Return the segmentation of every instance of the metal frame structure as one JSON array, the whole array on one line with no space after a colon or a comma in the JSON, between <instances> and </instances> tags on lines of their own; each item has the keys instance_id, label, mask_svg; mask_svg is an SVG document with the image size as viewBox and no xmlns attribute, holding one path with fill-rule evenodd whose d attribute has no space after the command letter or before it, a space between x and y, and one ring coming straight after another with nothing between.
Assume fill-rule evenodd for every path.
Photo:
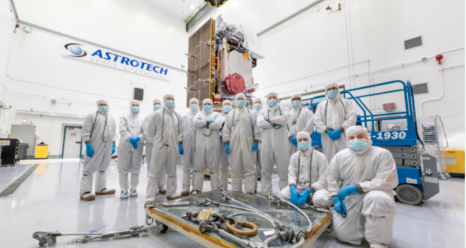
<instances>
[{"instance_id":1,"label":"metal frame structure","mask_svg":"<svg viewBox=\"0 0 466 248\"><path fill-rule=\"evenodd\" d=\"M145 207L146 220L146 224L150 225L155 222L156 225L164 226L165 230L169 228L184 235L198 243L208 247L223 247L227 248L234 247L240 247L232 242L219 239L208 233L201 233L199 228L195 228L189 225L184 221L169 215L149 204ZM327 229L331 224L331 215L328 211L323 218L310 230L309 230L304 242L303 248L310 248L316 241ZM291 245L282 244L284 245L276 247L287 247ZM206 192L196 196L208 194L212 192ZM192 197L192 196L181 198L185 200ZM236 194L245 196L248 194L238 193ZM182 200L167 201L170 202L178 202ZM152 223L147 222L152 219Z\"/></svg>"}]
</instances>

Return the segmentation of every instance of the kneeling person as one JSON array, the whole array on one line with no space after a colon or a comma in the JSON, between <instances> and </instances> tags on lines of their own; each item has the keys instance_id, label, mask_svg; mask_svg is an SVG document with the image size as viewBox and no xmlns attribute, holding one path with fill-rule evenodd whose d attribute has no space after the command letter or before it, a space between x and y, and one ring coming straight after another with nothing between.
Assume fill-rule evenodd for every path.
<instances>
[{"instance_id":1,"label":"kneeling person","mask_svg":"<svg viewBox=\"0 0 466 248\"><path fill-rule=\"evenodd\" d=\"M393 189L398 185L398 179L395 160L388 150L378 147L373 147L371 137L366 128L359 126L354 126L347 129L348 148L341 151L334 156L330 164L328 174L328 187L335 204L332 216L335 235L341 241L360 246L363 237L369 242L371 248L380 247L388 247L393 233L393 222L396 211Z\"/></svg>"},{"instance_id":2,"label":"kneeling person","mask_svg":"<svg viewBox=\"0 0 466 248\"><path fill-rule=\"evenodd\" d=\"M332 204L330 194L327 190L327 169L328 163L325 155L315 150L311 146L311 140L309 132L302 131L297 134L297 141L299 150L292 155L290 159L288 178L289 185L279 192L279 197L285 200L291 200L291 202L298 205L302 205L306 202L310 195L312 195L312 201L314 205L327 208Z\"/></svg>"}]
</instances>

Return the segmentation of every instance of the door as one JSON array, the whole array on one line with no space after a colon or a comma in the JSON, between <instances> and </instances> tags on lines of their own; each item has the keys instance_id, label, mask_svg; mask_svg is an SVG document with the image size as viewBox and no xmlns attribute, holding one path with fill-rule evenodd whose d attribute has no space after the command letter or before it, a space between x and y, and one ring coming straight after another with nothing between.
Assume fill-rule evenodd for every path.
<instances>
[{"instance_id":1,"label":"door","mask_svg":"<svg viewBox=\"0 0 466 248\"><path fill-rule=\"evenodd\" d=\"M81 157L82 147L82 140L81 135L82 127L69 126L65 126L64 129L64 138L63 145L62 158L79 158Z\"/></svg>"}]
</instances>

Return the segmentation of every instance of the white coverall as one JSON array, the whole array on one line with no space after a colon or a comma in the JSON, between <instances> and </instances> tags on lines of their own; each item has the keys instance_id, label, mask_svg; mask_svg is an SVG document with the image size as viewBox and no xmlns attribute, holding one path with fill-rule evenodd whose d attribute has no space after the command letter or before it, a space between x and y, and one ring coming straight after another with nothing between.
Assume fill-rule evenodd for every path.
<instances>
[{"instance_id":1,"label":"white coverall","mask_svg":"<svg viewBox=\"0 0 466 248\"><path fill-rule=\"evenodd\" d=\"M288 176L288 181L289 185L296 185L296 188L300 193L307 188L311 189L312 201L314 205L326 208L330 207L332 203L332 199L327 189L327 174L328 164L326 156L311 147L305 152L298 151L291 155ZM290 200L291 197L290 186L288 186L279 192L279 197L285 200ZM311 156L312 158L312 167L311 164ZM299 158L299 167L298 165L298 157ZM298 166L300 171L298 173ZM299 179L297 178L299 174Z\"/></svg>"},{"instance_id":2,"label":"white coverall","mask_svg":"<svg viewBox=\"0 0 466 248\"><path fill-rule=\"evenodd\" d=\"M195 160L196 144L196 139L194 123L194 117L200 112L198 110L194 112L190 109L183 118L183 148L184 152L182 156L183 180L182 187L182 191L190 192L190 184L194 185L195 177L193 177L193 181L191 183L191 170L194 169ZM190 102L194 100L192 98Z\"/></svg>"},{"instance_id":3,"label":"white coverall","mask_svg":"<svg viewBox=\"0 0 466 248\"><path fill-rule=\"evenodd\" d=\"M139 176L142 160L144 140L143 129L143 119L139 112L135 114L132 112L120 117L119 129L120 135L118 150L118 162L117 166L119 173L119 181L122 192L128 192L129 186L128 173L131 173L131 189L135 191L139 183ZM139 137L140 139L137 143L137 147L135 150L129 140L133 137Z\"/></svg>"},{"instance_id":4,"label":"white coverall","mask_svg":"<svg viewBox=\"0 0 466 248\"><path fill-rule=\"evenodd\" d=\"M151 137L147 136L147 128L150 120L155 112L146 116L143 123L143 129L144 135L146 142L146 162L148 174L147 174L149 177L151 165L150 167L152 158L153 142L154 137ZM166 176L165 169L164 167L162 171L159 175L158 187L159 191L165 191L166 189Z\"/></svg>"},{"instance_id":5,"label":"white coverall","mask_svg":"<svg viewBox=\"0 0 466 248\"><path fill-rule=\"evenodd\" d=\"M222 111L222 113L219 118L221 118L221 122L222 122L220 131L219 152L219 184L223 189L228 190L228 177L229 159L230 155L228 155L225 151L225 146L222 139L223 135L223 131L225 127L225 121L228 115Z\"/></svg>"},{"instance_id":6,"label":"white coverall","mask_svg":"<svg viewBox=\"0 0 466 248\"><path fill-rule=\"evenodd\" d=\"M82 130L82 138L84 142L90 142L91 145L95 153L92 157L85 156L83 168L83 176L80 183L80 197L86 192L92 192L93 174L97 172L95 187L95 192L100 192L106 188L106 174L105 172L108 168L110 164L113 145L118 136L115 120L108 112L106 114L99 111L91 113L86 116Z\"/></svg>"},{"instance_id":7,"label":"white coverall","mask_svg":"<svg viewBox=\"0 0 466 248\"><path fill-rule=\"evenodd\" d=\"M261 165L260 152L261 148L259 145L259 149L256 152L256 159L255 163L256 169L256 178L261 178L261 171L262 167ZM254 109L253 111L256 116L256 117L260 114L258 113L262 110L258 110ZM259 131L260 133L260 129L259 127Z\"/></svg>"},{"instance_id":8,"label":"white coverall","mask_svg":"<svg viewBox=\"0 0 466 248\"><path fill-rule=\"evenodd\" d=\"M182 132L183 134L182 117L174 109L170 109L165 105L163 108L155 112L149 122L147 129L147 134L149 137L153 137L153 148L152 155L155 158L151 160L148 180L147 193L147 199L153 201L157 195L157 188L160 174L164 168L167 175L167 197L173 198L176 197L177 182L176 179L176 167L178 159L179 149L179 142L182 142Z\"/></svg>"},{"instance_id":9,"label":"white coverall","mask_svg":"<svg viewBox=\"0 0 466 248\"><path fill-rule=\"evenodd\" d=\"M211 190L219 190L219 159L220 137L219 130L222 126L223 120L220 114L211 110L209 113L204 110L196 115L194 119L195 132L196 138L195 170L194 190L202 193L204 180L204 172L206 167L210 170ZM208 125L207 125L208 121L215 121ZM206 124L207 128L203 128Z\"/></svg>"},{"instance_id":10,"label":"white coverall","mask_svg":"<svg viewBox=\"0 0 466 248\"><path fill-rule=\"evenodd\" d=\"M355 245L360 245L363 237L371 244L388 245L393 234L393 222L396 211L396 207L394 199L395 194L393 190L398 184L398 179L395 160L392 155L388 150L378 147L372 147L372 142L369 135L369 141L367 146L362 151L357 152L349 148L343 150L336 154L330 164L328 172L328 189L332 197L337 197L338 191L343 187L349 185L359 185L363 192L347 196L343 202L348 212L345 219L333 209L332 216L334 231L337 238L342 241Z\"/></svg>"},{"instance_id":11,"label":"white coverall","mask_svg":"<svg viewBox=\"0 0 466 248\"><path fill-rule=\"evenodd\" d=\"M261 187L262 185L261 193L266 196L272 193L272 174L274 165L276 163L279 177L279 185L280 191L288 185L288 168L290 156L289 151L288 131L287 128L288 120L290 116L288 108L277 105L276 106L261 110L257 119L257 124L261 131L261 163L262 167L261 174ZM271 123L282 125L279 128L273 127ZM266 118L271 122L265 121Z\"/></svg>"},{"instance_id":12,"label":"white coverall","mask_svg":"<svg viewBox=\"0 0 466 248\"><path fill-rule=\"evenodd\" d=\"M298 109L292 108L290 112L290 117L288 121L288 138L295 137L300 131L305 131L311 134L314 130L314 117L312 111L305 107L301 106ZM298 148L290 141L289 142L290 152L290 156L297 152Z\"/></svg>"},{"instance_id":13,"label":"white coverall","mask_svg":"<svg viewBox=\"0 0 466 248\"><path fill-rule=\"evenodd\" d=\"M230 149L230 164L232 172L232 191L242 192L242 176L244 173L245 179L245 193L251 194L255 194L256 176L255 178L256 169L254 164L255 162L255 152L251 151L249 147L248 140L260 140L260 133L256 123L256 117L253 111L244 106L245 107L233 109L228 115L224 125L222 138L224 143L229 141Z\"/></svg>"},{"instance_id":14,"label":"white coverall","mask_svg":"<svg viewBox=\"0 0 466 248\"><path fill-rule=\"evenodd\" d=\"M334 155L347 147L347 138L344 131L342 131L340 138L334 142L327 133L328 129L336 130L342 128L346 130L350 127L355 125L357 119L353 101L340 98L339 91L337 95L334 99L330 99L327 95L327 100L322 101L317 108L314 119L315 125L317 132L321 134L322 150L328 161L331 161ZM333 86L333 84L326 87Z\"/></svg>"}]
</instances>

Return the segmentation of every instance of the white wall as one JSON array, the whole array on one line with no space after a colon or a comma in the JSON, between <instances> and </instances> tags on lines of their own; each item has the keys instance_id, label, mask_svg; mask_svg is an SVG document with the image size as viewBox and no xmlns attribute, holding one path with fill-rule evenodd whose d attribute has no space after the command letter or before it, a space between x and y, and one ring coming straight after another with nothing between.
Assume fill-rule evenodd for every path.
<instances>
[{"instance_id":1,"label":"white wall","mask_svg":"<svg viewBox=\"0 0 466 248\"><path fill-rule=\"evenodd\" d=\"M88 40L130 53L152 59L181 69L181 63L186 64L187 41L184 22L160 8L146 0L69 0L65 1L59 0L15 0L20 19L80 38Z\"/></svg>"},{"instance_id":2,"label":"white wall","mask_svg":"<svg viewBox=\"0 0 466 248\"><path fill-rule=\"evenodd\" d=\"M4 103L7 101L8 90L7 83L7 73L9 65L11 54L11 50L13 35L14 27L15 25L14 16L10 8L9 1L1 0L0 3L0 101ZM6 110L0 110L0 137L7 137L8 133L10 120L16 115L12 111Z\"/></svg>"},{"instance_id":3,"label":"white wall","mask_svg":"<svg viewBox=\"0 0 466 248\"><path fill-rule=\"evenodd\" d=\"M9 1L0 1L0 45L0 85L5 85L5 76L6 74L9 51L11 36L14 27L13 16L10 10Z\"/></svg>"},{"instance_id":4,"label":"white wall","mask_svg":"<svg viewBox=\"0 0 466 248\"><path fill-rule=\"evenodd\" d=\"M62 56L63 36L33 27L32 33L27 34L20 30L12 38L11 54L6 79L9 89L7 104L12 106L11 115L3 125L8 130L11 124L20 124L24 115L17 115L17 110L82 116L96 110L96 99L108 99L110 103L110 112L118 122L119 117L129 111L129 103L133 96L133 87L144 88L144 100L141 107L142 114L146 115L152 111L152 99L157 98L161 99L165 93L174 93L177 101L177 110L185 112L185 100L186 72L170 69L171 76L169 82L73 59ZM16 1L19 14L22 20L52 29L165 64L180 68L182 63L186 64L185 53L187 49L188 35L185 31L185 26L182 21L159 10L156 6L144 1L39 1ZM61 155L62 123L83 123L81 118L29 117L34 119L37 127L36 135L40 137L38 141L48 143L52 155ZM12 29L5 28L2 21L0 28L0 33L11 33ZM56 105L51 103L51 99L57 99ZM2 4L9 0L1 0Z\"/></svg>"},{"instance_id":5,"label":"white wall","mask_svg":"<svg viewBox=\"0 0 466 248\"><path fill-rule=\"evenodd\" d=\"M258 96L262 96L271 91L280 92L282 97L297 92L301 93L321 90L326 83L335 82L346 87L346 89L395 80L410 80L412 84L428 83L429 93L415 95L417 116L444 115L456 115L444 118L447 134L451 136L456 133L464 132L465 120L464 84L465 5L463 0L455 0L446 2L417 0L407 1L328 0L320 3L259 37L266 58L258 61L258 65L253 71L255 83L259 83ZM231 0L211 14L215 18L221 13L226 22L243 25L257 32L313 1L300 1L296 4L275 0ZM404 100L400 94L391 94L364 100L374 112L383 112L382 103L395 102L399 110L404 109ZM404 50L404 40L422 35L423 45L409 50ZM440 69L457 65L461 66L443 70L444 96L436 101L427 102L420 107L423 101L440 97L442 89ZM335 9L337 3L342 3L342 10L335 12L325 11L328 4ZM445 56L442 65L438 65L434 58L439 52ZM419 60L423 57L429 57L426 62L405 63L413 60ZM390 69L382 70L378 69L393 65ZM379 90L389 90L394 88L385 87ZM369 90L360 93L367 94Z\"/></svg>"}]
</instances>

